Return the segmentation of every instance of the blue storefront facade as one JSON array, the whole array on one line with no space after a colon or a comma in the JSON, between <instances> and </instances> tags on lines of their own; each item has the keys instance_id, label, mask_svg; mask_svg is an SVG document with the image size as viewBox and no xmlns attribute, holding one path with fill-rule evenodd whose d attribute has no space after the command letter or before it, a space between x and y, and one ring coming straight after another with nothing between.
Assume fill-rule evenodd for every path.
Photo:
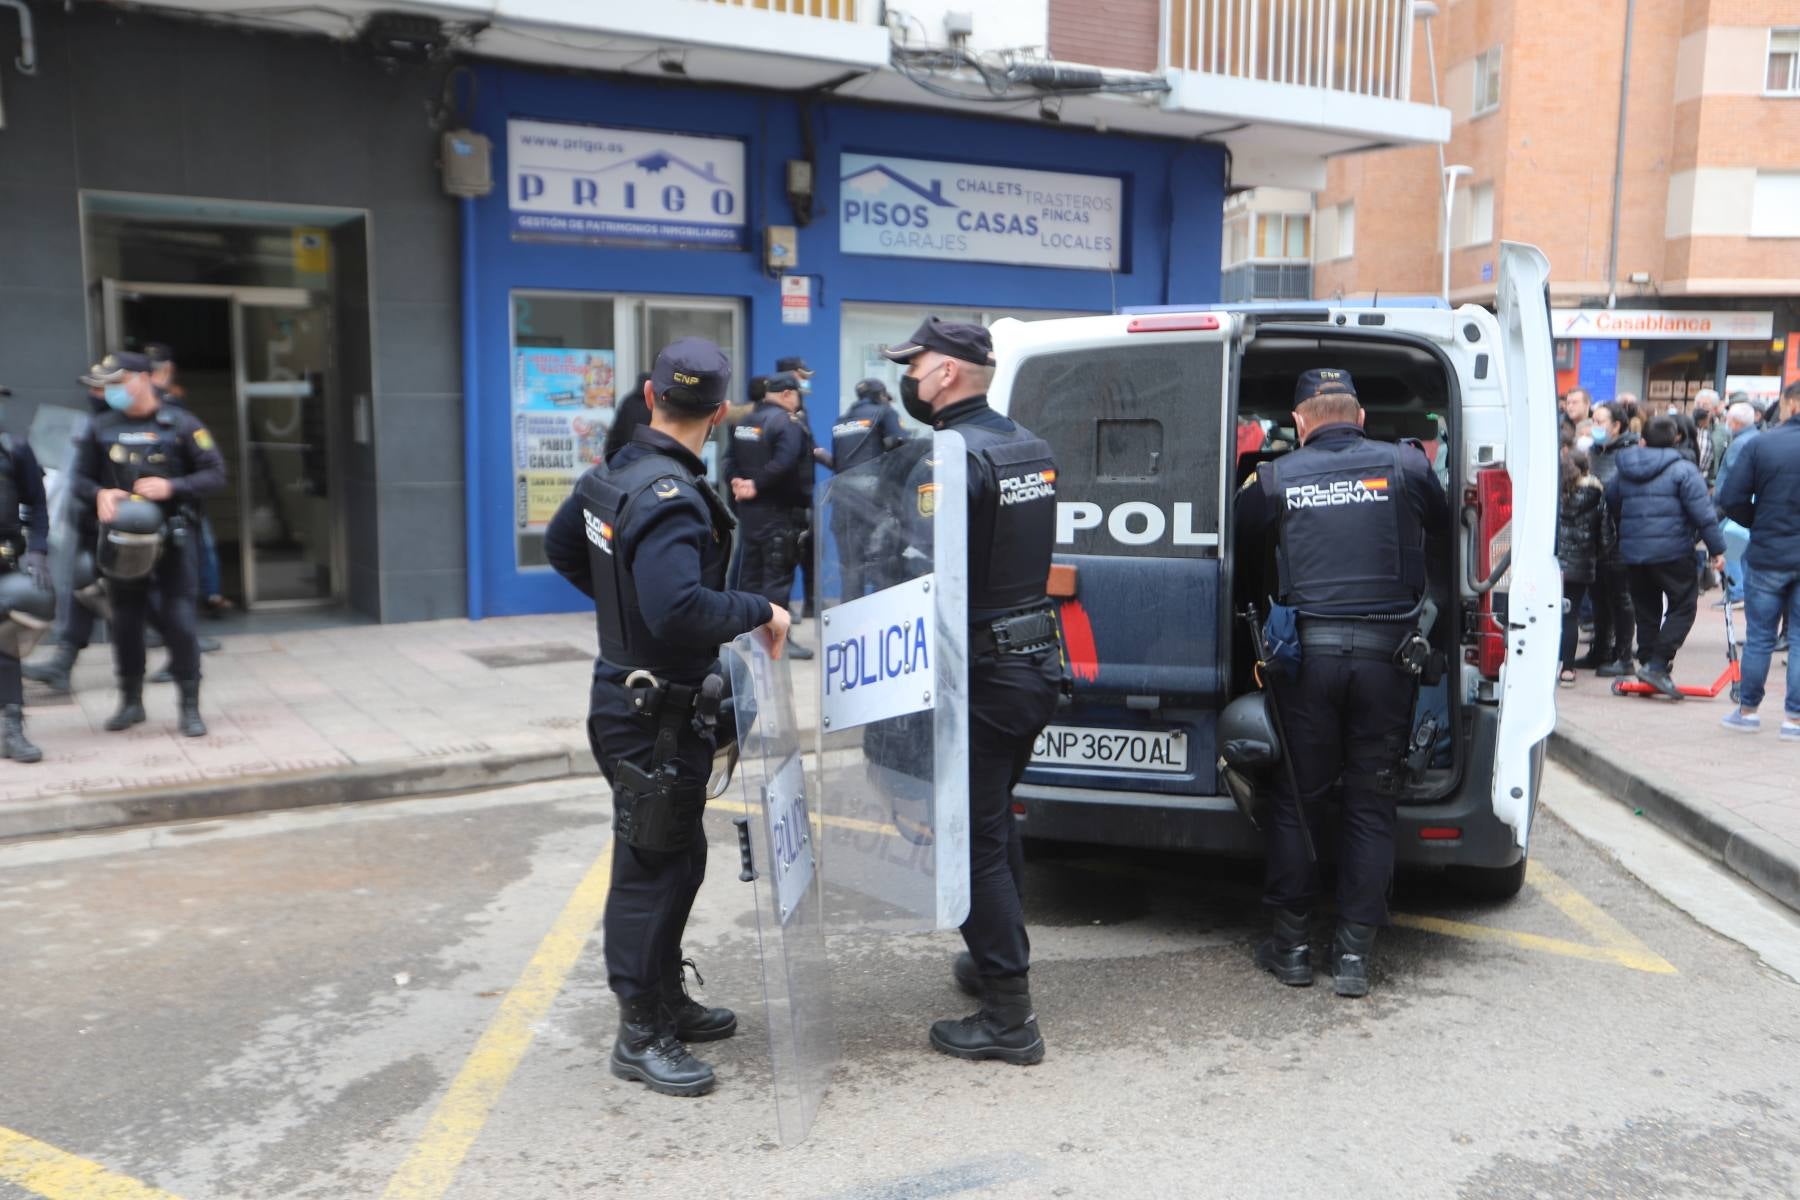
<instances>
[{"instance_id":1,"label":"blue storefront facade","mask_svg":"<svg viewBox=\"0 0 1800 1200\"><path fill-rule=\"evenodd\" d=\"M593 458L617 398L648 367L658 344L693 332L716 338L733 356L739 398L750 375L771 372L778 356L802 355L816 372L806 410L820 444L858 377L879 373L878 342L900 340L926 311L978 318L1105 312L1128 305L1213 301L1218 295L1225 156L1218 147L958 113L870 106L830 98L607 77L556 75L484 65L472 127L493 144L493 192L462 204L468 614L473 617L581 609L587 602L542 563L539 530L575 474Z\"/></svg>"}]
</instances>

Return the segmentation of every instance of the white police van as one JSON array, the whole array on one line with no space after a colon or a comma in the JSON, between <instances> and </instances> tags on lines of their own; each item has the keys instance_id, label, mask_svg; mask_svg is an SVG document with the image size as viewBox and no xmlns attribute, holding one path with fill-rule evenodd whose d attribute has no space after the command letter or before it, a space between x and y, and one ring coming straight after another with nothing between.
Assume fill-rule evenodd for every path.
<instances>
[{"instance_id":1,"label":"white police van","mask_svg":"<svg viewBox=\"0 0 1800 1200\"><path fill-rule=\"evenodd\" d=\"M994 326L998 370L990 401L1051 442L1056 454L1057 551L1050 589L1060 609L1074 696L1047 728L1015 797L1029 838L1258 855L1263 842L1221 785L1217 715L1232 698L1251 690L1249 642L1235 613L1273 588L1263 579L1265 552L1232 545L1232 496L1257 464L1292 449L1291 409L1296 375L1310 367L1339 366L1352 372L1372 437L1422 440L1444 482L1458 525L1448 541L1429 546L1436 616L1428 637L1449 665L1436 687L1422 687L1415 722L1417 752L1399 787L1400 863L1454 869L1470 892L1505 898L1521 887L1544 747L1553 725L1562 591L1554 549L1559 449L1546 259L1533 247L1508 243L1501 248L1497 314L1483 308L1311 302L1277 308L1214 306Z\"/></svg>"}]
</instances>

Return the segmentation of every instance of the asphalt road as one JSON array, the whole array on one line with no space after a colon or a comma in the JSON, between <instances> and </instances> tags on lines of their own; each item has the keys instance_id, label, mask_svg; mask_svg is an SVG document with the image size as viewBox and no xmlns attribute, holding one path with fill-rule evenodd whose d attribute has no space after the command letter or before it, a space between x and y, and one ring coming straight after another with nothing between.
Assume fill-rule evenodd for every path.
<instances>
[{"instance_id":1,"label":"asphalt road","mask_svg":"<svg viewBox=\"0 0 1800 1200\"><path fill-rule=\"evenodd\" d=\"M1378 943L1375 994L1361 1002L1284 989L1249 966L1260 923L1253 872L1238 864L1093 852L1033 862L1028 887L1036 997L1050 1056L1031 1070L948 1060L925 1046L928 1021L967 1010L946 971L955 935L844 937L832 946L843 1059L810 1138L796 1150L777 1147L750 889L739 882L728 814L709 816L714 861L689 934L712 1000L741 1010L739 1037L704 1049L722 1077L718 1092L699 1101L657 1097L606 1073L614 1016L591 928L609 833L592 781L0 846L0 1198L520 1198L599 1195L849 1198L1170 1196L1793 1197L1800 1190L1800 989L1800 922L1555 771L1534 840L1539 875L1515 903L1474 907L1422 881L1404 881L1395 902L1405 921ZM1675 902L1644 885L1633 870L1658 879Z\"/></svg>"}]
</instances>

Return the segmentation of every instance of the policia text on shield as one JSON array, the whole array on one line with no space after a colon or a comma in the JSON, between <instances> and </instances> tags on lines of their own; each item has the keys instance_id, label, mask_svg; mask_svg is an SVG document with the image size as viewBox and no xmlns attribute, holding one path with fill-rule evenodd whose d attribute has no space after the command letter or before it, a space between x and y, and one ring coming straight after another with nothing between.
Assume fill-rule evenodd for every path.
<instances>
[{"instance_id":1,"label":"policia text on shield","mask_svg":"<svg viewBox=\"0 0 1800 1200\"><path fill-rule=\"evenodd\" d=\"M95 369L109 410L95 414L78 441L72 471L72 489L77 501L93 507L101 529L96 558L111 600L115 665L120 692L120 707L106 723L108 731L120 731L147 720L142 698L145 658L144 627L152 588L158 593L172 673L181 697L179 728L185 736L199 737L207 731L199 712L200 664L196 626L200 524L196 504L225 486L225 464L209 431L188 411L163 404L150 375L152 362L141 353L119 352L109 356Z\"/></svg>"},{"instance_id":2,"label":"policia text on shield","mask_svg":"<svg viewBox=\"0 0 1800 1200\"><path fill-rule=\"evenodd\" d=\"M1238 493L1235 518L1239 547L1275 547L1274 603L1296 610L1301 663L1290 678L1272 670L1265 683L1277 708L1291 772L1280 784L1269 820L1265 902L1273 911L1274 933L1256 949L1256 962L1288 985L1312 983L1308 925L1320 881L1309 834L1333 788L1342 787L1337 930L1330 961L1339 995L1360 996L1368 989L1367 962L1376 929L1387 921L1386 899L1395 859L1395 774L1405 754L1417 680L1417 632L1427 590L1425 540L1449 535L1449 502L1427 460L1413 448L1369 440L1362 432L1364 415L1347 370L1317 369L1301 373L1296 390L1295 425L1301 448L1257 469Z\"/></svg>"},{"instance_id":3,"label":"policia text on shield","mask_svg":"<svg viewBox=\"0 0 1800 1200\"><path fill-rule=\"evenodd\" d=\"M608 983L619 999L620 1026L610 1060L613 1074L673 1095L699 1095L714 1087L713 1069L689 1054L684 1043L730 1037L737 1027L733 1012L696 1003L686 992L681 937L706 869L707 845L701 821L724 691L717 658L720 645L760 627L778 656L790 625L787 610L752 592L723 590L734 521L705 479L700 451L724 414L731 367L717 345L688 337L661 351L644 395L651 419L604 463L585 472L546 530L545 551L555 569L595 602L599 646L590 697L588 728L591 750L613 793L616 846L603 924Z\"/></svg>"}]
</instances>

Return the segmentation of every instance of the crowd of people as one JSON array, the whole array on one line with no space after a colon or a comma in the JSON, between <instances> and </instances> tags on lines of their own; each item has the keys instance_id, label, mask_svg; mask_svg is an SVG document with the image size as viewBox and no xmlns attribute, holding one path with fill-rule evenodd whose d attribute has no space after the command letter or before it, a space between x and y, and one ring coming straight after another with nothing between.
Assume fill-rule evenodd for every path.
<instances>
[{"instance_id":1,"label":"crowd of people","mask_svg":"<svg viewBox=\"0 0 1800 1200\"><path fill-rule=\"evenodd\" d=\"M1714 608L1742 609L1745 626L1738 705L1721 722L1729 730L1756 732L1772 660L1788 650L1789 628L1800 611L1800 382L1794 382L1774 401L1759 405L1739 393L1724 404L1714 389L1699 390L1690 406L1672 402L1659 411L1628 392L1597 404L1583 388L1563 396L1559 514L1556 547L1565 585L1560 684L1573 687L1584 670L1606 679L1631 677L1673 701L1683 697L1673 677L1674 661L1695 624L1701 593L1720 589ZM1800 741L1800 669L1789 656L1782 740ZM1593 632L1586 654L1577 656L1583 629Z\"/></svg>"}]
</instances>

